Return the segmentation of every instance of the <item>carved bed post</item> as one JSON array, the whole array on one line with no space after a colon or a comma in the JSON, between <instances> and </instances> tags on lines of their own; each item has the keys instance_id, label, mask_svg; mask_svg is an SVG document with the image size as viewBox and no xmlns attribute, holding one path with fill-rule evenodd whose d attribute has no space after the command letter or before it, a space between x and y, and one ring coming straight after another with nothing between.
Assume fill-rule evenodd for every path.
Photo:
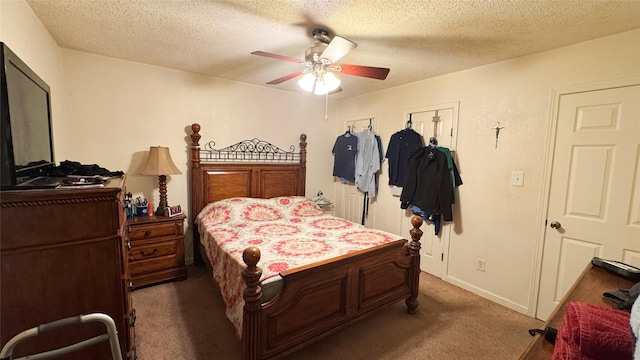
<instances>
[{"instance_id":1,"label":"carved bed post","mask_svg":"<svg viewBox=\"0 0 640 360\"><path fill-rule=\"evenodd\" d=\"M409 231L412 239L408 245L409 255L411 258L411 270L410 274L411 294L405 301L408 313L415 314L419 303L417 299L419 291L419 276L421 271L420 266L420 249L421 247L420 240L423 234L420 228L423 223L422 217L414 216L411 219L411 223L414 228Z\"/></svg>"},{"instance_id":2,"label":"carved bed post","mask_svg":"<svg viewBox=\"0 0 640 360\"><path fill-rule=\"evenodd\" d=\"M189 213L189 225L192 229L192 239L194 263L198 265L202 264L202 258L200 255L200 249L199 232L196 224L195 223L195 218L202 207L200 203L203 199L201 187L190 186L191 194L191 209ZM199 170L200 164L200 152L199 141L201 137L199 133L201 129L200 124L195 123L190 126L192 130L190 150L191 162L190 174L191 178L191 184L202 184L202 180L196 178L203 176Z\"/></svg>"},{"instance_id":3,"label":"carved bed post","mask_svg":"<svg viewBox=\"0 0 640 360\"><path fill-rule=\"evenodd\" d=\"M305 189L306 185L305 181L306 177L306 160L307 150L306 152L307 142L306 144L307 134L300 134L300 161L303 173L301 174L299 183L300 189L299 195L305 195Z\"/></svg>"},{"instance_id":4,"label":"carved bed post","mask_svg":"<svg viewBox=\"0 0 640 360\"><path fill-rule=\"evenodd\" d=\"M262 274L262 269L256 266L261 256L260 250L256 247L247 247L243 253L243 260L247 266L242 272L242 276L246 285L243 294L243 298L245 302L243 314L243 318L242 339L244 351L244 360L256 360L260 359L261 337L262 339L260 319L260 312L262 292L260 281Z\"/></svg>"},{"instance_id":5,"label":"carved bed post","mask_svg":"<svg viewBox=\"0 0 640 360\"><path fill-rule=\"evenodd\" d=\"M307 135L305 134L301 134L300 137L300 163L304 166L306 167L306 156L307 150L306 152L307 142L306 144Z\"/></svg>"},{"instance_id":6,"label":"carved bed post","mask_svg":"<svg viewBox=\"0 0 640 360\"><path fill-rule=\"evenodd\" d=\"M191 148L191 156L192 168L199 168L200 161L199 146L199 141L201 137L199 133L201 129L200 124L195 123L191 125L192 132L193 132L190 136L192 141Z\"/></svg>"}]
</instances>

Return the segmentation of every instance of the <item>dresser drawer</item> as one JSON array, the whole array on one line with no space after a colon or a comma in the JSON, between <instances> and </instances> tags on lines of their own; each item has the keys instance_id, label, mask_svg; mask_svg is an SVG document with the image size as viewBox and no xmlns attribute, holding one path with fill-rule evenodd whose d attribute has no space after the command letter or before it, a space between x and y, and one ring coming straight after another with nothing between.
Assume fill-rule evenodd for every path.
<instances>
[{"instance_id":1,"label":"dresser drawer","mask_svg":"<svg viewBox=\"0 0 640 360\"><path fill-rule=\"evenodd\" d=\"M161 237L166 236L179 235L183 235L183 227L182 223L175 223L156 224L129 226L129 239L134 240L147 239Z\"/></svg>"},{"instance_id":2,"label":"dresser drawer","mask_svg":"<svg viewBox=\"0 0 640 360\"><path fill-rule=\"evenodd\" d=\"M129 252L129 261L131 262L169 255L173 255L176 254L176 241L175 239L171 241L159 242L153 243L140 246L133 246Z\"/></svg>"}]
</instances>

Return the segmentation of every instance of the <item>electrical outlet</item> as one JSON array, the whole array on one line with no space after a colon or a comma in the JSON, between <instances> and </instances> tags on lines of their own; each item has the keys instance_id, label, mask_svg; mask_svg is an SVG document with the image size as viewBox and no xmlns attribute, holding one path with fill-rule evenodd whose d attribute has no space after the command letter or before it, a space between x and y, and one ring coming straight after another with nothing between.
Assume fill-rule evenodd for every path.
<instances>
[{"instance_id":1,"label":"electrical outlet","mask_svg":"<svg viewBox=\"0 0 640 360\"><path fill-rule=\"evenodd\" d=\"M486 260L484 259L479 259L478 257L476 264L476 270L483 272L485 271L486 265Z\"/></svg>"},{"instance_id":2,"label":"electrical outlet","mask_svg":"<svg viewBox=\"0 0 640 360\"><path fill-rule=\"evenodd\" d=\"M522 187L523 186L524 178L524 172L522 171L513 171L511 175L511 185L514 186L518 186Z\"/></svg>"}]
</instances>

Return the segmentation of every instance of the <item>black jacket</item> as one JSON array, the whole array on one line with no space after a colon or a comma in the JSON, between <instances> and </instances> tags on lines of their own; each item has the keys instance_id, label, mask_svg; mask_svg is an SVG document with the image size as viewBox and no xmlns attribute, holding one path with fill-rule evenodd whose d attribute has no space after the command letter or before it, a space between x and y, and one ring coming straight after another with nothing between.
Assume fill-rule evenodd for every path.
<instances>
[{"instance_id":1,"label":"black jacket","mask_svg":"<svg viewBox=\"0 0 640 360\"><path fill-rule=\"evenodd\" d=\"M424 147L410 156L407 175L400 199L401 203L401 208L405 209L412 205L418 207L427 214L441 214L445 221L453 221L451 203L452 205L451 177L447 162L446 155L441 151L434 147Z\"/></svg>"}]
</instances>

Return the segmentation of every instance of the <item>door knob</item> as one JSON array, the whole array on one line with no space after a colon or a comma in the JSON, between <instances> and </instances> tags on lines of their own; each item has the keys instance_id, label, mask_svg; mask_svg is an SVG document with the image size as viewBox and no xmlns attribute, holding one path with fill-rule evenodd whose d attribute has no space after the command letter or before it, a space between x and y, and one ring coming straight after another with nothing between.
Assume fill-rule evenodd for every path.
<instances>
[{"instance_id":1,"label":"door knob","mask_svg":"<svg viewBox=\"0 0 640 360\"><path fill-rule=\"evenodd\" d=\"M550 227L554 229L559 229L561 228L561 224L559 222L555 221L554 221L550 223Z\"/></svg>"}]
</instances>

